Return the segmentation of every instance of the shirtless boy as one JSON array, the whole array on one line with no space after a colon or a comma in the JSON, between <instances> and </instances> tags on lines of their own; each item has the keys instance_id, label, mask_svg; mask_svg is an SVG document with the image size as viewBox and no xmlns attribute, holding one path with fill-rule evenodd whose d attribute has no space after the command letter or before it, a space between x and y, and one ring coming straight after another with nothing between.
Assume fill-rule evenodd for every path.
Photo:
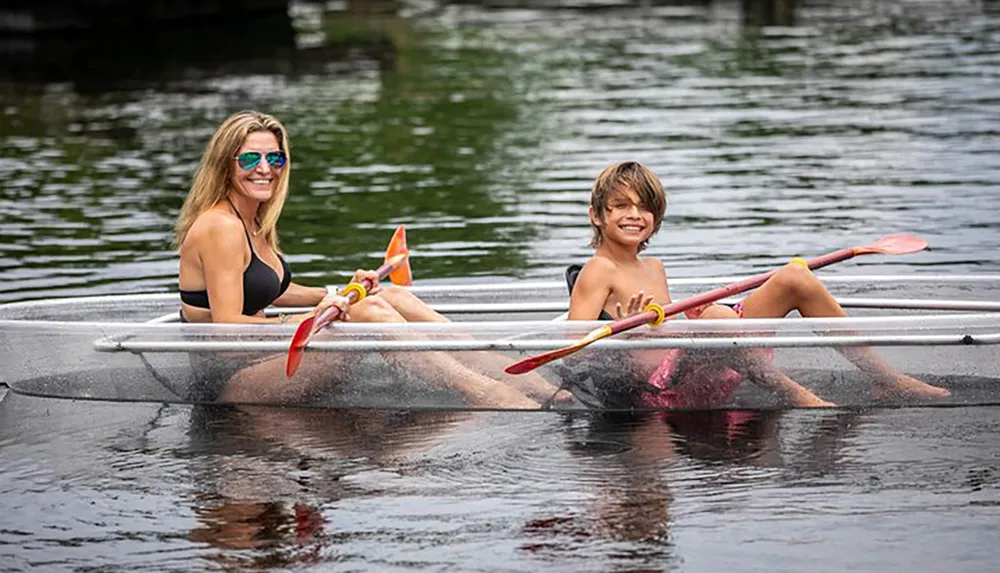
<instances>
[{"instance_id":1,"label":"shirtless boy","mask_svg":"<svg viewBox=\"0 0 1000 573\"><path fill-rule=\"evenodd\" d=\"M660 228L666 205L665 193L658 177L648 168L637 162L628 161L609 166L599 174L592 187L589 216L593 231L592 245L596 253L582 268L571 291L569 315L570 320L618 319L640 312L650 301L665 305L671 303L664 267L658 259L640 256L651 238ZM655 352L644 351L635 354L638 373L661 391L640 396L643 407L674 408L709 407L726 401L745 376L795 407L833 406L777 370L771 363L768 349L747 349L736 352L727 365L684 365L686 352L669 349ZM765 283L732 308L718 304L711 304L685 312L690 319L778 318L796 309L803 317L842 317L844 311L825 287L807 267L789 262ZM921 399L949 396L949 392L900 373L869 347L849 347L838 350L871 379L873 399L898 398Z\"/></svg>"}]
</instances>

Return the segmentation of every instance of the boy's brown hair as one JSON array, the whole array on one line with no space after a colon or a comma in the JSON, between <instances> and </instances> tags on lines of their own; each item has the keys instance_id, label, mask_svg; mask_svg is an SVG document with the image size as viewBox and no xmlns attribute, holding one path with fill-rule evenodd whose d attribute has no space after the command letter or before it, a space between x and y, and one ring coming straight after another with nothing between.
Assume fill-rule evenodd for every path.
<instances>
[{"instance_id":1,"label":"boy's brown hair","mask_svg":"<svg viewBox=\"0 0 1000 573\"><path fill-rule=\"evenodd\" d=\"M591 205L601 222L605 222L605 216L610 199L618 192L626 188L632 189L638 196L641 205L654 215L654 227L651 238L660 228L666 207L666 196L661 182L652 170L635 161L626 161L606 167L596 178L591 191ZM600 228L591 222L593 233L590 246L596 249L601 245L603 238ZM640 244L639 251L644 250L648 244L648 239Z\"/></svg>"}]
</instances>

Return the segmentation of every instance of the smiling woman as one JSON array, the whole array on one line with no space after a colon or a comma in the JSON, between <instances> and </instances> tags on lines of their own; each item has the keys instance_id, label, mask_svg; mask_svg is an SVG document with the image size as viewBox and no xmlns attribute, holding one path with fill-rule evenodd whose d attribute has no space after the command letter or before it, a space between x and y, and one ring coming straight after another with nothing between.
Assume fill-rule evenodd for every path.
<instances>
[{"instance_id":1,"label":"smiling woman","mask_svg":"<svg viewBox=\"0 0 1000 573\"><path fill-rule=\"evenodd\" d=\"M288 193L290 169L287 134L281 123L274 117L253 111L243 111L230 116L219 128L208 145L177 224L176 239L180 252L179 284L182 302L181 318L193 322L267 322L286 321L287 317L265 318L262 310L270 305L319 305L319 310L335 305L347 305L342 296L328 296L326 289L302 286L291 282L291 269L278 250L277 222Z\"/></svg>"},{"instance_id":2,"label":"smiling woman","mask_svg":"<svg viewBox=\"0 0 1000 573\"><path fill-rule=\"evenodd\" d=\"M371 285L362 300L352 305L346 296L291 282L291 270L278 248L277 222L288 193L292 163L286 129L275 117L255 111L240 111L227 118L216 131L206 149L176 225L176 240L180 253L179 286L182 304L181 319L185 322L242 323L299 322L335 306L340 309L340 319L361 322L444 322L448 320L406 289L379 285L379 274L370 270L357 270L352 282ZM357 361L343 355L303 369L293 377L285 380L284 356L256 356L243 352L191 353L192 369L196 377L191 398L206 401L288 403L328 390L350 374ZM511 387L504 382L508 359L500 362L488 357L467 366L446 353L433 352L417 358L388 353L383 358L414 373L464 393L470 406L513 408L539 408L538 399L551 397L558 389L540 376ZM269 306L316 306L314 313L266 317L263 309Z\"/></svg>"}]
</instances>

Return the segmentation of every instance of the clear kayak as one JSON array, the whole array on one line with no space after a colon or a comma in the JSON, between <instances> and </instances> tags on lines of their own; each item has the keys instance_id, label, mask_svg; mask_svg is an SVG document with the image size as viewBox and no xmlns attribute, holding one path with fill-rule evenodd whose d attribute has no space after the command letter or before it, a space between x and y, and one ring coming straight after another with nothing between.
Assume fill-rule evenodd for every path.
<instances>
[{"instance_id":1,"label":"clear kayak","mask_svg":"<svg viewBox=\"0 0 1000 573\"><path fill-rule=\"evenodd\" d=\"M529 379L502 374L501 366L532 355L570 345L602 322L561 320L567 304L565 284L555 281L478 284L436 284L410 287L415 293L453 321L449 323L367 324L336 322L317 334L306 349L302 371L287 379L280 367L296 325L243 325L181 324L178 319L179 299L175 293L53 299L0 305L0 380L14 392L38 396L121 401L270 403L337 408L459 409L497 406L471 400L466 381L433 374L422 363L445 356L468 370L515 387ZM645 384L631 377L637 357L682 351L702 364L719 364L719 372L743 349L769 349L770 364L824 398L842 406L907 405L915 402L907 397L873 396L871 381L843 356L845 348L872 347L898 371L951 391L950 397L923 402L936 405L1000 403L1000 302L995 302L1000 276L913 275L909 276L831 276L823 280L849 313L847 318L739 320L670 320L657 327L643 327L600 341L572 356L545 366L532 375L535 394L563 388L558 400L535 396L539 404L557 409L632 409L648 407L608 398L623 386ZM748 381L714 408L782 408L780 398ZM733 281L731 277L672 280L675 300ZM219 390L239 378L242 390L236 393Z\"/></svg>"}]
</instances>

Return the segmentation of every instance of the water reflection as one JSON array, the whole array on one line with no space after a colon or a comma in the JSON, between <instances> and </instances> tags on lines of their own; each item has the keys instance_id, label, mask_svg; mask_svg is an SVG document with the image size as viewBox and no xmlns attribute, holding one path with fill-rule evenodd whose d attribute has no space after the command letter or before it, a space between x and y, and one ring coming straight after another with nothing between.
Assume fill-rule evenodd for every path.
<instances>
[{"instance_id":1,"label":"water reflection","mask_svg":"<svg viewBox=\"0 0 1000 573\"><path fill-rule=\"evenodd\" d=\"M376 494L370 488L353 486L343 478L391 465L401 457L415 455L430 443L443 438L470 414L430 412L354 411L259 407L197 406L192 409L188 434L190 442L182 455L190 460L193 493L189 496L198 524L187 536L190 541L206 544L214 549L203 558L231 569L299 566L336 558L336 546L349 541L354 529L331 522L323 513L335 511L340 500Z\"/></svg>"},{"instance_id":2,"label":"water reflection","mask_svg":"<svg viewBox=\"0 0 1000 573\"><path fill-rule=\"evenodd\" d=\"M289 12L227 25L144 31L132 47L114 35L44 42L13 38L0 86L0 141L7 152L0 162L0 220L8 240L0 245L0 301L60 295L176 289L176 258L169 245L172 223L211 128L234 108L257 107L280 116L291 130L297 165L281 234L297 275L318 282L341 282L351 268L374 265L379 236L400 222L409 224L418 280L462 276L557 277L564 265L587 257L586 192L594 175L609 162L633 157L655 167L671 189L667 220L648 253L670 261L671 275L749 272L794 256L868 238L875 219L880 233L921 231L935 249L908 259L858 262L866 271L946 265L955 272L994 268L989 246L1000 241L988 217L999 172L990 152L997 132L995 101L990 98L991 38L998 25L990 4L962 3L949 7L906 1L866 5L749 0L745 2L685 2L536 4L494 10L473 4L449 4L418 12L395 2L291 3Z\"/></svg>"},{"instance_id":3,"label":"water reflection","mask_svg":"<svg viewBox=\"0 0 1000 573\"><path fill-rule=\"evenodd\" d=\"M727 563L780 564L812 557L837 568L853 561L842 549L849 545L880 561L868 569L896 570L883 544L926 538L913 562L924 561L932 568L963 555L973 563L993 562L989 551L1000 475L990 461L998 423L992 408L924 409L859 412L715 412L601 416L545 413L348 412L286 408L200 408L42 400L13 395L2 402L0 449L5 463L0 478L0 561L26 564L44 558L53 568L78 566L190 569L194 563L230 569L345 567L362 569L481 568L484 554L502 556L507 570L671 570L681 566L715 571Z\"/></svg>"},{"instance_id":4,"label":"water reflection","mask_svg":"<svg viewBox=\"0 0 1000 573\"><path fill-rule=\"evenodd\" d=\"M525 524L522 550L548 558L601 555L610 562L668 570L679 560L673 534L676 519L672 509L678 498L685 499L681 522L693 512L716 512L721 504L766 482L820 483L841 470L842 461L858 431L863 414L856 412L833 412L791 417L778 412L750 411L721 411L717 412L657 413L638 415L619 414L566 417L564 426L567 448L579 466L576 479L565 487L591 492L581 511L568 508L532 519ZM787 498L788 507L798 507L799 501Z\"/></svg>"}]
</instances>

